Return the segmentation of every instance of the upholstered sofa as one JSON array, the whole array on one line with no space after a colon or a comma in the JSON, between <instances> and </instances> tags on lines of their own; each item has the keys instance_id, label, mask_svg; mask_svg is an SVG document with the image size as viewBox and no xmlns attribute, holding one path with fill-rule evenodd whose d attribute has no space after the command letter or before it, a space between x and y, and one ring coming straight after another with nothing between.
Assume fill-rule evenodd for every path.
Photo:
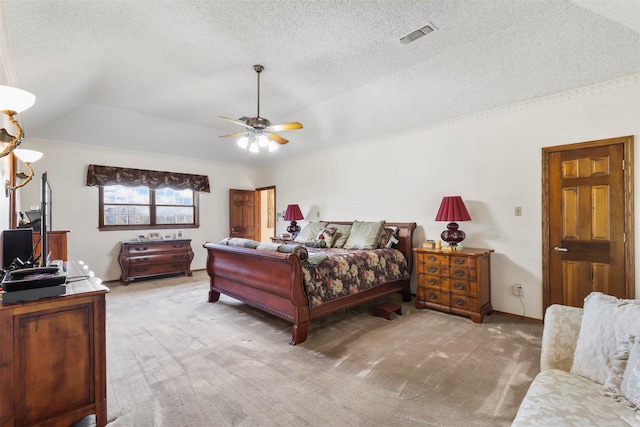
<instances>
[{"instance_id":1,"label":"upholstered sofa","mask_svg":"<svg viewBox=\"0 0 640 427\"><path fill-rule=\"evenodd\" d=\"M636 407L640 402L640 337L640 315L640 300L622 300L600 293L592 293L585 300L584 309L559 305L550 305L545 314L541 354L541 370L532 383L513 422L512 426L640 426L640 413Z\"/></svg>"}]
</instances>

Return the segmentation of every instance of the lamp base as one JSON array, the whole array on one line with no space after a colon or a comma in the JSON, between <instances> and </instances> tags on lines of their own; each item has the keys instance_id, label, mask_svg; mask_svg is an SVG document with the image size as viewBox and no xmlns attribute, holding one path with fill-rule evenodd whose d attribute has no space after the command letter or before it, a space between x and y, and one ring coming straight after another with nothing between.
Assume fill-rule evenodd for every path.
<instances>
[{"instance_id":1,"label":"lamp base","mask_svg":"<svg viewBox=\"0 0 640 427\"><path fill-rule=\"evenodd\" d=\"M448 243L451 247L455 247L461 242L465 239L466 235L462 230L459 230L459 226L456 222L452 222L447 225L447 230L443 231L441 235L442 240Z\"/></svg>"},{"instance_id":2,"label":"lamp base","mask_svg":"<svg viewBox=\"0 0 640 427\"><path fill-rule=\"evenodd\" d=\"M297 237L301 229L300 226L298 226L296 221L291 221L290 226L287 227L287 231L293 236L293 238Z\"/></svg>"}]
</instances>

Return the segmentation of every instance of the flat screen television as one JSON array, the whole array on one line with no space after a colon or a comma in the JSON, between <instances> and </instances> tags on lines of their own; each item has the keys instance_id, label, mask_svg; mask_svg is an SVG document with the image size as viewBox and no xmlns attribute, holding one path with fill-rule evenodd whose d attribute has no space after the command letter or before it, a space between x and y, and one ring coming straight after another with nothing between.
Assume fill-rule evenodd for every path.
<instances>
[{"instance_id":1,"label":"flat screen television","mask_svg":"<svg viewBox=\"0 0 640 427\"><path fill-rule=\"evenodd\" d=\"M43 172L41 180L41 214L40 225L41 233L40 237L41 243L41 248L40 265L45 266L49 265L51 261L52 241L52 233L53 229L52 224L52 190L47 177L47 172Z\"/></svg>"}]
</instances>

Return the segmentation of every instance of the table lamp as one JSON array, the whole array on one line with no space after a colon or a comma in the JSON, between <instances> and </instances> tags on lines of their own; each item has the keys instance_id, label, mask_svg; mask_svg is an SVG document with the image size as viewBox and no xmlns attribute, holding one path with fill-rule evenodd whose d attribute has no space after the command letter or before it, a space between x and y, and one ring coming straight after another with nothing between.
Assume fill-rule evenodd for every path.
<instances>
[{"instance_id":1,"label":"table lamp","mask_svg":"<svg viewBox=\"0 0 640 427\"><path fill-rule=\"evenodd\" d=\"M284 221L291 221L290 226L287 227L287 231L292 234L293 238L297 237L300 231L300 227L298 226L296 221L304 219L304 216L303 216L299 206L296 204L291 204L287 206L287 208L284 217Z\"/></svg>"},{"instance_id":2,"label":"table lamp","mask_svg":"<svg viewBox=\"0 0 640 427\"><path fill-rule=\"evenodd\" d=\"M441 235L442 240L448 243L450 247L455 248L459 243L465 239L466 235L459 227L456 221L470 221L471 218L461 197L459 196L445 196L442 200L439 210L436 216L436 221L448 221L447 230L443 231Z\"/></svg>"}]
</instances>

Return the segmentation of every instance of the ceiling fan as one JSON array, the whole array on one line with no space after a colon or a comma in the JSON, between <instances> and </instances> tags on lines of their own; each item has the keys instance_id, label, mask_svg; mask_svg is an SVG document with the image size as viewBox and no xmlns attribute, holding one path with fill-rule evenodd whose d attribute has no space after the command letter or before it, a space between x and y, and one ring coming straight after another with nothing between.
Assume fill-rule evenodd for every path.
<instances>
[{"instance_id":1,"label":"ceiling fan","mask_svg":"<svg viewBox=\"0 0 640 427\"><path fill-rule=\"evenodd\" d=\"M260 74L265 68L261 65L253 65L258 77L257 94L257 113L256 117L242 117L236 120L221 116L219 117L227 121L245 127L245 131L222 135L219 137L232 137L241 136L237 142L239 146L252 152L259 152L259 147L268 147L270 151L274 151L281 145L288 143L288 140L274 133L275 132L300 129L304 126L298 122L293 122L274 125L267 119L260 116Z\"/></svg>"}]
</instances>

